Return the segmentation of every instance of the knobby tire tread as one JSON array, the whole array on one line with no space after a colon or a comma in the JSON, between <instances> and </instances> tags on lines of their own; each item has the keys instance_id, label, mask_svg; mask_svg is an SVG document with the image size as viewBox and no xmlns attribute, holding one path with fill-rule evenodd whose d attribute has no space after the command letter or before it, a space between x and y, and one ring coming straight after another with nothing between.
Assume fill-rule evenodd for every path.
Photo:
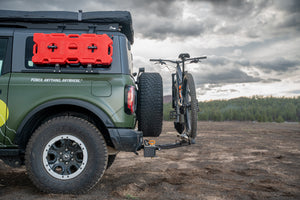
<instances>
[{"instance_id":1,"label":"knobby tire tread","mask_svg":"<svg viewBox=\"0 0 300 200\"><path fill-rule=\"evenodd\" d=\"M107 154L108 156L105 140L100 132L94 125L87 121L83 119L75 117L69 116L64 116L62 117L56 117L51 119L40 126L33 134L29 141L26 149L25 158L25 163L28 173L29 177L36 187L42 191L47 193L74 194L81 194L85 193L95 186L99 181L102 177L106 169L107 165ZM93 177L95 179L88 181L89 183L78 188L71 189L67 191L63 190L65 189L58 190L54 187L44 182L39 180L35 175L32 168L32 162L31 158L32 150L34 147L35 143L39 141L41 137L46 137L42 134L45 129L51 128L52 123L59 121L67 120L79 124L84 127L89 128L89 130L93 130L95 136L96 133L99 138L97 139L98 144L103 147L103 153L105 161L104 167L103 165L101 170L96 171ZM64 184L73 184L67 182ZM40 167L43 167L42 162ZM62 130L65 127L61 127Z\"/></svg>"},{"instance_id":2,"label":"knobby tire tread","mask_svg":"<svg viewBox=\"0 0 300 200\"><path fill-rule=\"evenodd\" d=\"M154 137L158 137L161 133L162 129L163 113L163 94L162 79L159 73L144 73L139 77L138 94L137 112L138 128L141 132L142 131L144 136Z\"/></svg>"},{"instance_id":3,"label":"knobby tire tread","mask_svg":"<svg viewBox=\"0 0 300 200\"><path fill-rule=\"evenodd\" d=\"M184 77L183 94L186 95L186 88L188 85L190 92L191 102L191 110L190 108L191 116L190 122L191 124L191 130L189 134L190 134L189 136L193 139L195 139L197 135L197 123L198 103L196 95L195 85L194 80L192 74L188 73L186 73ZM185 123L187 123L186 121Z\"/></svg>"}]
</instances>

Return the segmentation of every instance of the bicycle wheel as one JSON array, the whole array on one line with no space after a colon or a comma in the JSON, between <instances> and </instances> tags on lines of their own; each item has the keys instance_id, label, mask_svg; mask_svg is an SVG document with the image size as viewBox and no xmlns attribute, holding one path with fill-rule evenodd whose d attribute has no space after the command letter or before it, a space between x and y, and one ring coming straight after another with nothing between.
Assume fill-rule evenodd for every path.
<instances>
[{"instance_id":1,"label":"bicycle wheel","mask_svg":"<svg viewBox=\"0 0 300 200\"><path fill-rule=\"evenodd\" d=\"M188 136L192 139L195 139L197 135L197 118L198 106L198 102L196 96L195 84L194 83L193 77L190 73L186 73L184 77L183 84L183 89L182 93L183 97L183 104L185 108L184 111L184 115L185 131Z\"/></svg>"}]
</instances>

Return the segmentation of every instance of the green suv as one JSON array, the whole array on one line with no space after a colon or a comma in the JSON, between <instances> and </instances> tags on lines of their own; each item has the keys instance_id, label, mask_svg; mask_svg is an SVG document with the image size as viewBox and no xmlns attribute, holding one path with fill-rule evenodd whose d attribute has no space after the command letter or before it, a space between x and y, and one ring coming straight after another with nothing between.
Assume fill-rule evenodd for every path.
<instances>
[{"instance_id":1,"label":"green suv","mask_svg":"<svg viewBox=\"0 0 300 200\"><path fill-rule=\"evenodd\" d=\"M106 170L113 162L119 151L136 152L143 147L143 136L159 136L162 128L162 80L160 75L156 73L146 73L142 69L138 74L132 72L132 63L131 46L133 42L133 32L131 16L129 12L123 11L99 12L58 12L54 11L36 12L10 11L0 10L0 158L7 164L14 167L18 167L25 164L30 178L37 187L43 191L55 193L84 193L93 187L100 179ZM67 57L65 61L56 61L51 56L51 52L58 51L67 40L61 40L61 44L57 44L49 39L43 39L37 43L35 36L43 33L47 37L55 35L67 37L70 41L83 36L87 37L101 35L105 35L112 44L108 49L107 55L111 56L111 62L103 64L95 53L97 61L85 62L81 59L84 55L80 46L87 46L86 52L94 53L101 49L101 40L96 45L92 44L92 39L84 39L69 45L68 50L64 50L60 58ZM40 62L32 59L35 54L42 51L42 42L46 43L46 49ZM68 57L71 52L76 52L74 57Z\"/></svg>"}]
</instances>

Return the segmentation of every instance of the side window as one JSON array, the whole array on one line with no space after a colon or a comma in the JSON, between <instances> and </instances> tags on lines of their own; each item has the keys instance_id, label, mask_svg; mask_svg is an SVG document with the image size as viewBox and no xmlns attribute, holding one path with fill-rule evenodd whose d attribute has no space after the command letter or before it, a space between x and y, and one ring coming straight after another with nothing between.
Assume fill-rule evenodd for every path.
<instances>
[{"instance_id":1,"label":"side window","mask_svg":"<svg viewBox=\"0 0 300 200\"><path fill-rule=\"evenodd\" d=\"M33 51L33 47L34 43L33 41L33 37L28 37L26 40L25 56L25 67L28 68L32 68L36 67L32 61Z\"/></svg>"},{"instance_id":2,"label":"side window","mask_svg":"<svg viewBox=\"0 0 300 200\"><path fill-rule=\"evenodd\" d=\"M3 68L6 56L7 51L8 39L6 38L0 38L0 74L2 74L3 70Z\"/></svg>"}]
</instances>

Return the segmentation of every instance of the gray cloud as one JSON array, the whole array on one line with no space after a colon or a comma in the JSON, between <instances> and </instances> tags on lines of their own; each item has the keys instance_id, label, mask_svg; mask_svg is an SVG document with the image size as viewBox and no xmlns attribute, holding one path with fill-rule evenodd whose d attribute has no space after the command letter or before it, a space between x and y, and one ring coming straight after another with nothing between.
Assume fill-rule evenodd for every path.
<instances>
[{"instance_id":1,"label":"gray cloud","mask_svg":"<svg viewBox=\"0 0 300 200\"><path fill-rule=\"evenodd\" d=\"M298 32L300 28L300 12L295 12L300 10L299 5L299 1L283 1L279 0L271 1L267 1L263 0L255 1L225 0L221 1L217 0L207 0L213 7L213 11L214 15L207 15L200 18L194 18L182 19L182 10L178 9L179 5L183 3L179 1L170 1L174 3L166 7L173 8L163 12L172 15L164 15L164 18L161 18L161 13L154 9L147 25L144 24L145 20L143 20L143 23L137 22L136 26L145 37L156 39L164 39L167 37L173 36L182 39L198 35L199 36L205 34L204 36L209 36L209 34L226 35L232 35L236 34L243 35L251 39L255 39L261 37L273 37L274 35L279 36L278 34L286 34L286 30L279 29L281 28L289 29L289 33ZM276 12L270 16L263 13L272 7ZM202 5L203 1L191 1L191 2ZM171 12L177 8L178 12ZM284 14L280 16L279 12L284 12ZM195 8L200 8L204 6L199 6ZM221 24L225 22L225 26Z\"/></svg>"},{"instance_id":2,"label":"gray cloud","mask_svg":"<svg viewBox=\"0 0 300 200\"><path fill-rule=\"evenodd\" d=\"M208 0L214 7L214 12L219 15L233 19L237 20L237 21L241 19L241 18L248 17L252 16L258 13L267 5L268 1L250 1L230 0Z\"/></svg>"},{"instance_id":3,"label":"gray cloud","mask_svg":"<svg viewBox=\"0 0 300 200\"><path fill-rule=\"evenodd\" d=\"M213 67L220 66L224 66L228 65L236 67L247 67L247 69L251 69L256 68L260 69L266 72L270 72L272 71L279 72L287 72L297 70L300 66L300 60L294 60L286 59L282 57L276 58L266 61L251 61L245 58L237 60L233 58L229 59L224 57L211 56L207 61L204 61Z\"/></svg>"},{"instance_id":4,"label":"gray cloud","mask_svg":"<svg viewBox=\"0 0 300 200\"><path fill-rule=\"evenodd\" d=\"M298 0L292 0L284 1L280 0L277 0L273 1L277 9L282 10L286 11L284 12L293 13L299 13L300 7L300 1Z\"/></svg>"},{"instance_id":5,"label":"gray cloud","mask_svg":"<svg viewBox=\"0 0 300 200\"><path fill-rule=\"evenodd\" d=\"M232 62L228 59L223 57L217 56L209 56L209 59L208 59L204 62L207 63L211 65L212 67L219 66L223 66L228 64Z\"/></svg>"},{"instance_id":6,"label":"gray cloud","mask_svg":"<svg viewBox=\"0 0 300 200\"><path fill-rule=\"evenodd\" d=\"M244 83L259 82L263 80L262 78L256 77L251 76L244 72L238 69L233 69L223 72L216 71L215 73L200 74L200 73L194 75L195 77L195 81L197 85L209 83L212 84L223 84L240 83Z\"/></svg>"},{"instance_id":7,"label":"gray cloud","mask_svg":"<svg viewBox=\"0 0 300 200\"><path fill-rule=\"evenodd\" d=\"M276 58L276 59L269 61L264 61L254 62L253 65L265 71L266 72L275 71L280 72L284 72L296 70L299 65L300 67L300 61L292 60L288 60L284 58Z\"/></svg>"},{"instance_id":8,"label":"gray cloud","mask_svg":"<svg viewBox=\"0 0 300 200\"><path fill-rule=\"evenodd\" d=\"M296 94L300 95L300 90L293 90L288 92L291 94Z\"/></svg>"},{"instance_id":9,"label":"gray cloud","mask_svg":"<svg viewBox=\"0 0 300 200\"><path fill-rule=\"evenodd\" d=\"M101 10L127 10L132 11L136 13L145 15L154 14L160 17L168 17L173 16L177 14L182 15L182 6L176 2L181 2L178 0L153 0L149 1L143 0L128 0L125 2L122 0L111 0L107 1L97 0L86 1L78 0L64 1L58 0L46 1L48 0L26 0L28 1L13 0L7 1L1 0L0 3L1 9L5 9L40 10L66 10L77 11L78 9L82 9L86 11Z\"/></svg>"},{"instance_id":10,"label":"gray cloud","mask_svg":"<svg viewBox=\"0 0 300 200\"><path fill-rule=\"evenodd\" d=\"M270 78L268 79L262 80L262 83L268 83L281 82L281 80L280 79Z\"/></svg>"},{"instance_id":11,"label":"gray cloud","mask_svg":"<svg viewBox=\"0 0 300 200\"><path fill-rule=\"evenodd\" d=\"M168 37L182 38L194 36L198 36L202 35L205 31L206 30L203 24L191 22L177 21L175 22L171 19L161 19L160 22L156 23L150 23L145 26L139 26L140 33L142 33L143 37L154 39L164 40ZM149 18L154 21L157 19L155 18Z\"/></svg>"},{"instance_id":12,"label":"gray cloud","mask_svg":"<svg viewBox=\"0 0 300 200\"><path fill-rule=\"evenodd\" d=\"M298 0L293 0L285 1L276 0L274 3L276 9L285 13L284 19L283 19L277 24L277 28L293 29L297 31L298 33L300 30L300 11L299 13L300 7L300 1Z\"/></svg>"},{"instance_id":13,"label":"gray cloud","mask_svg":"<svg viewBox=\"0 0 300 200\"><path fill-rule=\"evenodd\" d=\"M220 94L223 93L221 94L228 93L226 94L230 93L234 93L239 92L239 90L233 89L219 89L223 86L220 84L206 84L205 86L203 85L199 86L197 92L198 95L202 95L202 96L207 94L208 92L213 91Z\"/></svg>"}]
</instances>

